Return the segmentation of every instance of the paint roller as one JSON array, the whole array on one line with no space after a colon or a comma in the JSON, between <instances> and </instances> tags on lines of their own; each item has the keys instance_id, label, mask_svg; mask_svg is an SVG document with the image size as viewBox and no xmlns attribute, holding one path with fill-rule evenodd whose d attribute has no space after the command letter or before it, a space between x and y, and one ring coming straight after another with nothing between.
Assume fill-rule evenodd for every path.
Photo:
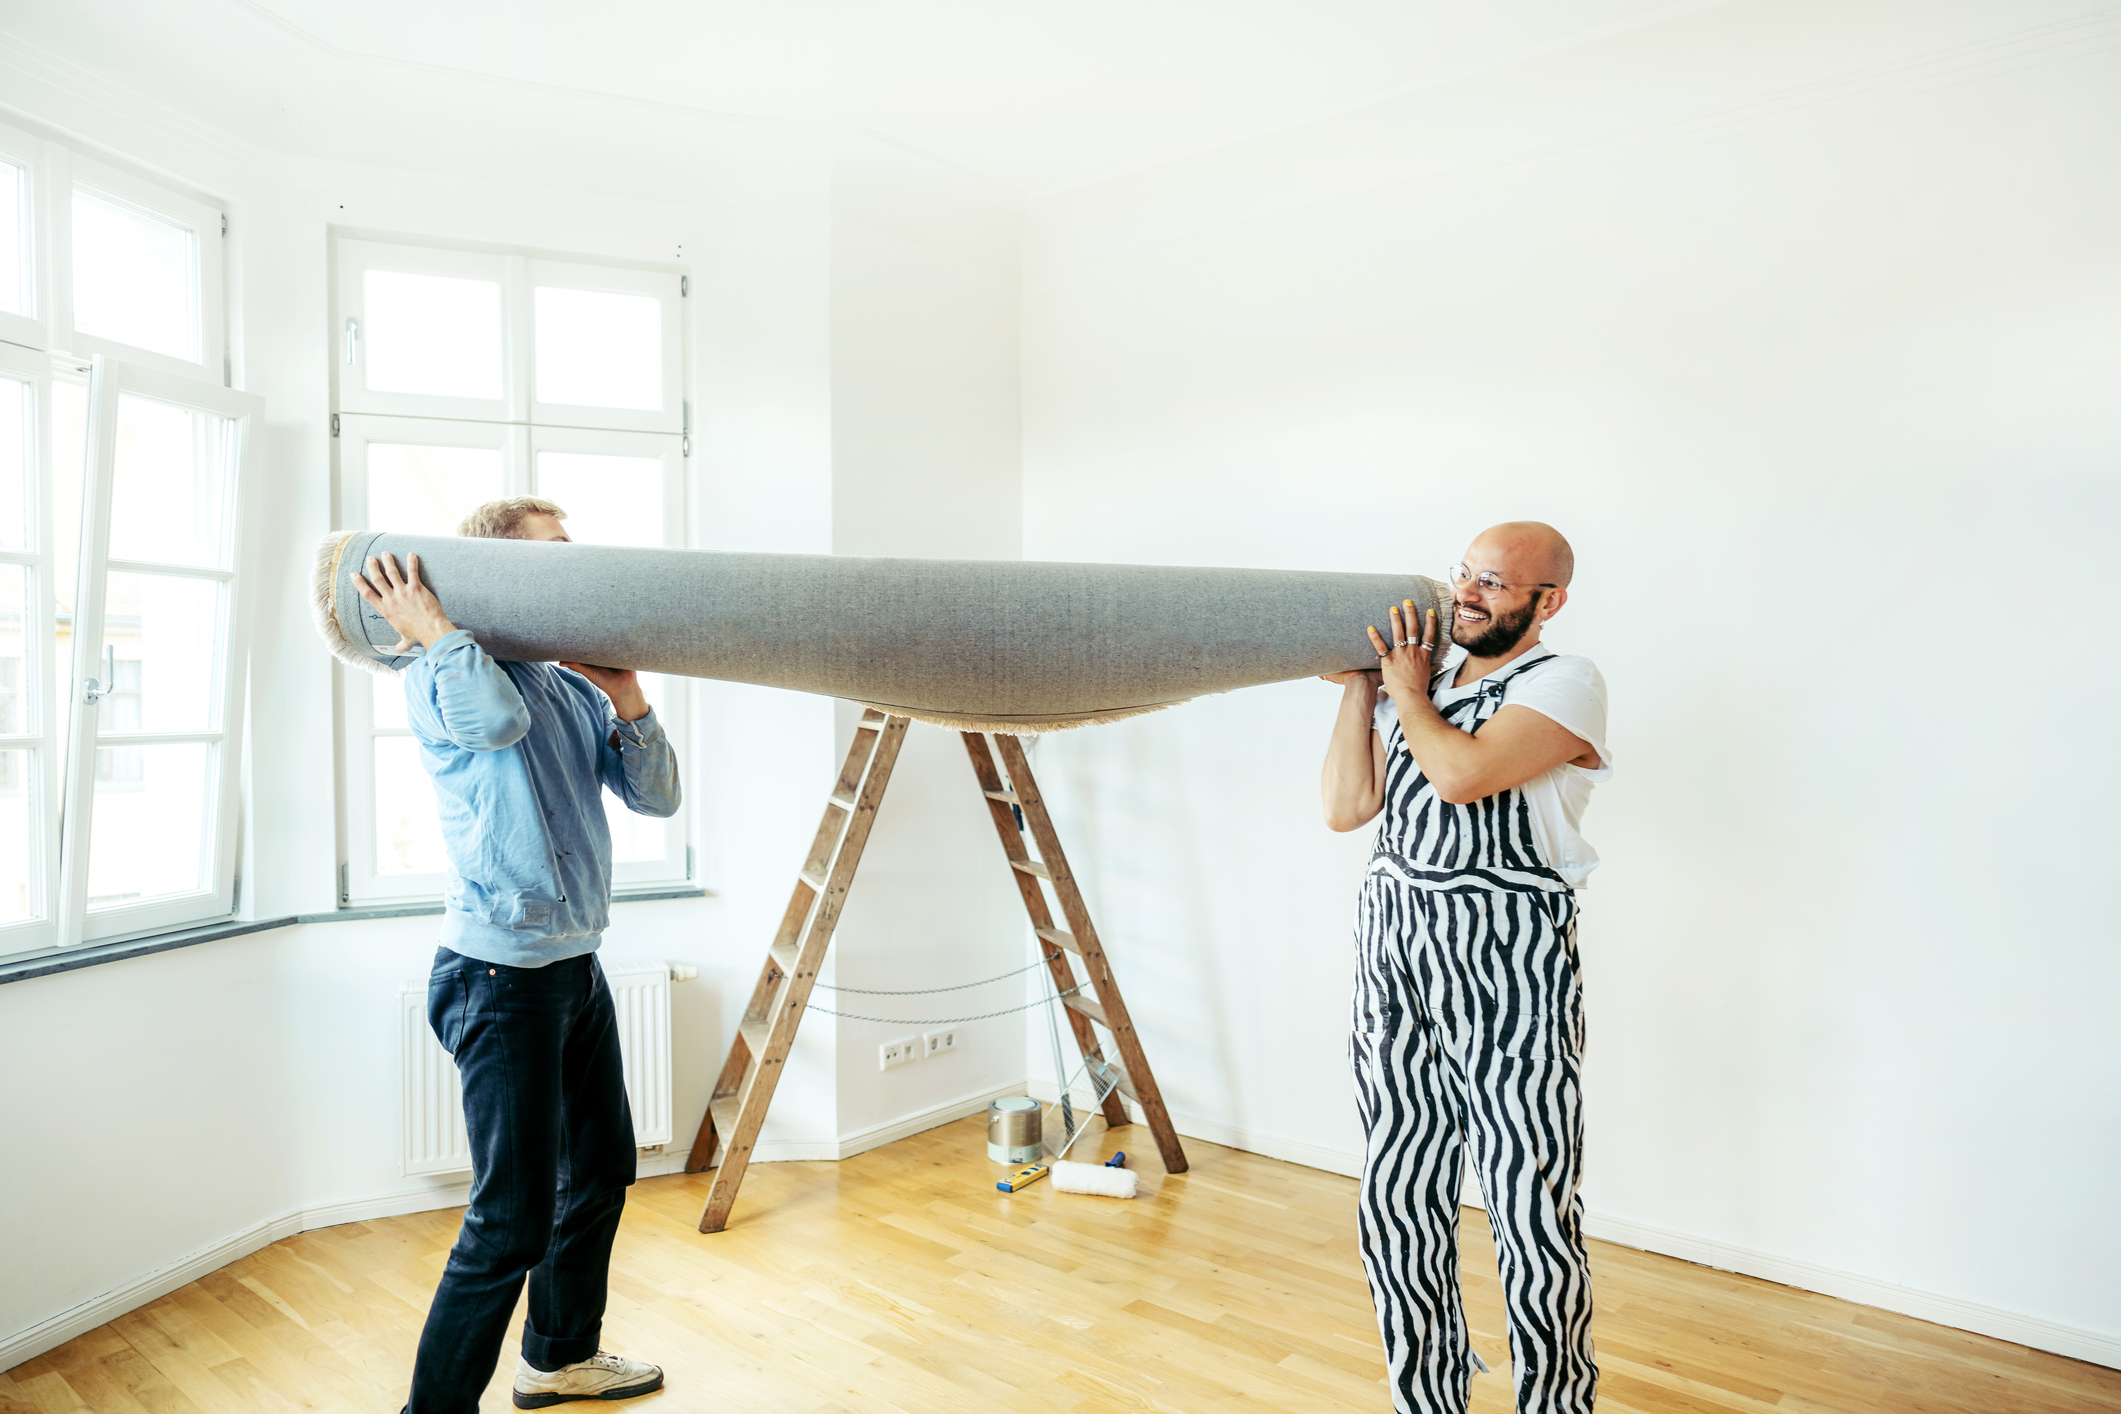
<instances>
[{"instance_id":1,"label":"paint roller","mask_svg":"<svg viewBox=\"0 0 2121 1414\"><path fill-rule=\"evenodd\" d=\"M1052 1180L1056 1191L1129 1199L1136 1197L1138 1192L1138 1174L1124 1166L1125 1153L1121 1151L1103 1165L1056 1160L1052 1166Z\"/></svg>"},{"instance_id":2,"label":"paint roller","mask_svg":"<svg viewBox=\"0 0 2121 1414\"><path fill-rule=\"evenodd\" d=\"M1124 1167L1125 1154L1122 1150L1101 1166L1056 1159L1052 1164L1030 1164L1018 1169L995 1185L999 1191L1017 1193L1050 1173L1056 1191L1131 1199L1138 1195L1138 1174Z\"/></svg>"}]
</instances>

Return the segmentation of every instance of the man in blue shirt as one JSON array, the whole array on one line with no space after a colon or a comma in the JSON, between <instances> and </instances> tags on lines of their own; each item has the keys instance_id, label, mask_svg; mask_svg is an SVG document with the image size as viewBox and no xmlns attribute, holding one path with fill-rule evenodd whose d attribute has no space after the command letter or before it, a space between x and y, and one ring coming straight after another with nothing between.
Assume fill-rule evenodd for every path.
<instances>
[{"instance_id":1,"label":"man in blue shirt","mask_svg":"<svg viewBox=\"0 0 2121 1414\"><path fill-rule=\"evenodd\" d=\"M609 917L612 848L601 793L607 787L637 813L669 818L681 803L675 756L632 671L577 664L496 662L450 620L421 580L416 556L401 570L392 557L368 559L355 587L423 656L403 674L410 723L435 788L451 869L428 1006L431 1026L459 1067L473 1164L473 1195L421 1336L406 1414L476 1414L526 1275L531 1292L513 1398L519 1409L578 1399L624 1399L662 1387L661 1369L598 1349L611 1249L636 1161L612 999L594 955ZM460 532L498 538L565 541L562 510L548 502L524 497L479 508Z\"/></svg>"}]
</instances>

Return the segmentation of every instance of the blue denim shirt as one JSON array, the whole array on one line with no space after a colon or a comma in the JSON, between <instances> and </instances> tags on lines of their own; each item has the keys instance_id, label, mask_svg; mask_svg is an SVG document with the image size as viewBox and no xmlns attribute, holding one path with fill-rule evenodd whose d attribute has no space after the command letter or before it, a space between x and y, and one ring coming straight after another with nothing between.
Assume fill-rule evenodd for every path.
<instances>
[{"instance_id":1,"label":"blue denim shirt","mask_svg":"<svg viewBox=\"0 0 2121 1414\"><path fill-rule=\"evenodd\" d=\"M498 662L480 648L468 630L457 630L440 637L403 675L410 723L435 788L450 866L440 942L459 954L509 966L536 967L594 951L609 920L612 845L600 791L607 786L637 813L667 819L680 807L676 757L653 713L631 723L620 722L603 693L580 675L548 663Z\"/></svg>"}]
</instances>

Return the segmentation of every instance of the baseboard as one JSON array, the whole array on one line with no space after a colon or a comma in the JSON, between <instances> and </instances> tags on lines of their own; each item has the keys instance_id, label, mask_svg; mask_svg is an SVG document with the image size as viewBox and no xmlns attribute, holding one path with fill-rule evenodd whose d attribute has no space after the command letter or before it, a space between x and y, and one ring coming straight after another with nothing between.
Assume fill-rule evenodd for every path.
<instances>
[{"instance_id":1,"label":"baseboard","mask_svg":"<svg viewBox=\"0 0 2121 1414\"><path fill-rule=\"evenodd\" d=\"M0 1371L5 1371L280 1240L306 1232L348 1223L369 1221L465 1205L470 1197L469 1181L303 1208L264 1222L0 1341ZM646 1177L681 1171L686 1155L682 1149L640 1156L636 1175Z\"/></svg>"},{"instance_id":2,"label":"baseboard","mask_svg":"<svg viewBox=\"0 0 2121 1414\"><path fill-rule=\"evenodd\" d=\"M278 1241L301 1231L298 1214L289 1214L257 1225L145 1275L127 1285L51 1317L27 1329L0 1340L0 1371L5 1371Z\"/></svg>"},{"instance_id":3,"label":"baseboard","mask_svg":"<svg viewBox=\"0 0 2121 1414\"><path fill-rule=\"evenodd\" d=\"M2121 1368L2121 1336L2091 1331L1837 1269L1596 1212L1586 1212L1585 1231L1593 1238L1830 1296L2113 1368Z\"/></svg>"}]
</instances>

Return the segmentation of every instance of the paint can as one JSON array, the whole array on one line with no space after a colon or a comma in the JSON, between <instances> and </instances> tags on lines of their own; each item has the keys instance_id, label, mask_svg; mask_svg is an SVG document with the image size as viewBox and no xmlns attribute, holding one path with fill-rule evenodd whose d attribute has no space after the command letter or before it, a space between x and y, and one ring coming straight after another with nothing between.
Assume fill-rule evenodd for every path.
<instances>
[{"instance_id":1,"label":"paint can","mask_svg":"<svg viewBox=\"0 0 2121 1414\"><path fill-rule=\"evenodd\" d=\"M1034 1163L1043 1158L1042 1111L1038 1102L1026 1096L1008 1096L992 1101L987 1112L987 1150L990 1160L1001 1163L1020 1164Z\"/></svg>"}]
</instances>

